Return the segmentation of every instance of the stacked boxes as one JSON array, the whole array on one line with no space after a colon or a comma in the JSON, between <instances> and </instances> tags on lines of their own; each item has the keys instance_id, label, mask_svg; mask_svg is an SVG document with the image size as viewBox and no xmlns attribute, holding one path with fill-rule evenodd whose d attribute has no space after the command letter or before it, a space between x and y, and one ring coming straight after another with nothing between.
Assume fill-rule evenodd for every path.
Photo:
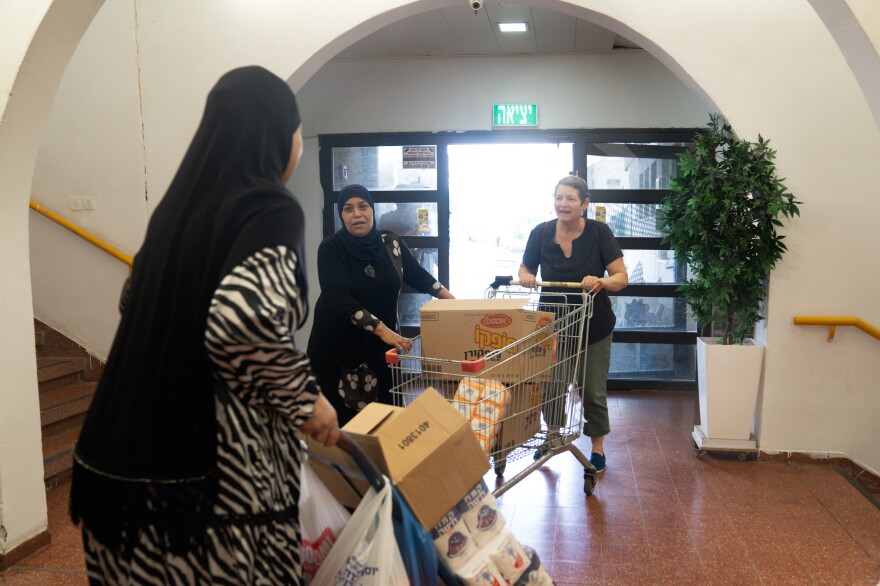
<instances>
[{"instance_id":1,"label":"stacked boxes","mask_svg":"<svg viewBox=\"0 0 880 586\"><path fill-rule=\"evenodd\" d=\"M487 454L496 444L496 436L500 427L500 423L508 416L510 409L510 394L504 385L496 381L469 377L463 379L459 384L452 403L453 407L461 413L469 421L477 439Z\"/></svg>"}]
</instances>

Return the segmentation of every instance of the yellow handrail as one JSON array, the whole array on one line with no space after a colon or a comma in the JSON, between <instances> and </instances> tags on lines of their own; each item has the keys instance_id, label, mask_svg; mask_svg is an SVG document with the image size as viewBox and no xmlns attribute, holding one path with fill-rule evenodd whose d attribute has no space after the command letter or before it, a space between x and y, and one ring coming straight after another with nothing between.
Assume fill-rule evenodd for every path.
<instances>
[{"instance_id":1,"label":"yellow handrail","mask_svg":"<svg viewBox=\"0 0 880 586\"><path fill-rule=\"evenodd\" d=\"M880 340L880 329L879 329L856 317L831 317L809 316L794 316L794 325L812 325L829 326L829 331L828 342L834 338L836 326L852 326L860 329L876 339Z\"/></svg>"},{"instance_id":2,"label":"yellow handrail","mask_svg":"<svg viewBox=\"0 0 880 586\"><path fill-rule=\"evenodd\" d=\"M36 211L77 235L114 257L126 264L131 268L133 264L133 258L121 252L74 224L31 199L28 206Z\"/></svg>"}]
</instances>

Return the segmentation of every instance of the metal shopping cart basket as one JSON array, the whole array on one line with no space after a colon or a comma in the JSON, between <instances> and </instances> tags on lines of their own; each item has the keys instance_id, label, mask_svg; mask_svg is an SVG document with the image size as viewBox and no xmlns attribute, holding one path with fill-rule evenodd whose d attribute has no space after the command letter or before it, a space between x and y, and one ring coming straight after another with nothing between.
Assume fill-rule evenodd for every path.
<instances>
[{"instance_id":1,"label":"metal shopping cart basket","mask_svg":"<svg viewBox=\"0 0 880 586\"><path fill-rule=\"evenodd\" d=\"M595 293L551 293L511 287L520 284L510 277L497 277L487 291L486 298L524 298L525 307L540 312L535 331L503 346L494 348L474 360L452 360L422 356L420 339L416 338L409 354L402 354L392 349L385 355L392 374L391 393L397 406L406 406L430 386L438 391L471 422L474 433L484 446L498 476L502 478L508 462L528 457L532 462L498 487L493 493L497 498L557 454L568 451L572 453L584 467L584 493L591 495L596 483L596 470L573 442L580 436L583 420L578 383L585 361L586 340ZM537 282L537 286L559 288L582 288L579 283Z\"/></svg>"}]
</instances>

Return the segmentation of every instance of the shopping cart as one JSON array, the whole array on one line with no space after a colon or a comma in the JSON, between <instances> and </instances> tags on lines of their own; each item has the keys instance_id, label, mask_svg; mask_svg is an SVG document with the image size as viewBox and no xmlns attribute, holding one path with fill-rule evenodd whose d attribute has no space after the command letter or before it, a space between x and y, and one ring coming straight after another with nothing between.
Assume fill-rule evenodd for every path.
<instances>
[{"instance_id":1,"label":"shopping cart","mask_svg":"<svg viewBox=\"0 0 880 586\"><path fill-rule=\"evenodd\" d=\"M592 494L596 480L596 470L574 443L581 433L583 418L578 385L585 362L586 339L596 291L575 293L552 293L512 287L520 284L511 277L497 277L486 292L486 298L526 298L526 308L544 312L535 331L500 348L490 350L475 360L453 360L421 356L420 338L415 338L412 349L406 355L390 349L385 355L392 374L391 394L396 405L406 406L430 386L438 391L469 420L478 439L483 442L498 477L503 477L508 463L526 457L534 460L493 492L497 498L557 454L570 451L584 467L584 493ZM582 289L580 283L539 282L535 285L542 287Z\"/></svg>"}]
</instances>

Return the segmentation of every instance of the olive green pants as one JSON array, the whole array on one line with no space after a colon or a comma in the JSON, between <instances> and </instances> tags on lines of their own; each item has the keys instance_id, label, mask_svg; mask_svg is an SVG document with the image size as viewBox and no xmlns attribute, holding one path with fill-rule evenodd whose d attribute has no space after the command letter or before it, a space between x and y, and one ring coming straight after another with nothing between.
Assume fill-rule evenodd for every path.
<instances>
[{"instance_id":1,"label":"olive green pants","mask_svg":"<svg viewBox=\"0 0 880 586\"><path fill-rule=\"evenodd\" d=\"M607 403L607 378L610 367L610 358L613 334L587 346L585 356L581 354L580 371L576 377L583 407L584 419L584 435L595 437L607 435L610 431L610 426ZM542 404L544 419L548 426L557 428L566 426L564 408L566 402L565 391L566 385L559 380L552 383L544 385L545 393Z\"/></svg>"}]
</instances>

